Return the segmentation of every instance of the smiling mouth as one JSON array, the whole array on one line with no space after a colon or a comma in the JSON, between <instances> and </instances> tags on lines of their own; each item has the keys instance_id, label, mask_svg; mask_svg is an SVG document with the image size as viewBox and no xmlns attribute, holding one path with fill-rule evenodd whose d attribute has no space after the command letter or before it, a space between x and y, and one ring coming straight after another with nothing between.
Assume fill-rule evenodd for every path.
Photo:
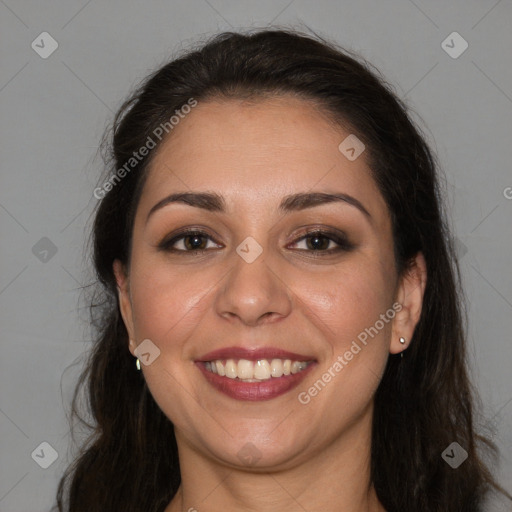
<instances>
[{"instance_id":1,"label":"smiling mouth","mask_svg":"<svg viewBox=\"0 0 512 512\"><path fill-rule=\"evenodd\" d=\"M266 381L300 373L309 367L315 361L298 361L290 359L284 359L274 358L272 359L259 359L255 361L244 359L230 359L224 360L220 359L204 362L204 368L209 372L225 378L251 383Z\"/></svg>"},{"instance_id":2,"label":"smiling mouth","mask_svg":"<svg viewBox=\"0 0 512 512\"><path fill-rule=\"evenodd\" d=\"M314 356L290 352L276 347L263 347L259 348L235 346L218 349L203 355L194 362L212 388L236 400L255 402L270 400L286 394L301 383L318 363Z\"/></svg>"}]
</instances>

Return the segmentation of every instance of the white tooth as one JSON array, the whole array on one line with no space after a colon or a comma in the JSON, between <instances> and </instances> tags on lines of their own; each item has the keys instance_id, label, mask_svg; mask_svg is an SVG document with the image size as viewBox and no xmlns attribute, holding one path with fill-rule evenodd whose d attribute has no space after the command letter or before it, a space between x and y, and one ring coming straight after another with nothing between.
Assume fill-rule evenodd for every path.
<instances>
[{"instance_id":1,"label":"white tooth","mask_svg":"<svg viewBox=\"0 0 512 512\"><path fill-rule=\"evenodd\" d=\"M253 379L254 377L254 363L251 361L243 359L240 359L238 362L237 373L238 371L238 377L241 379Z\"/></svg>"},{"instance_id":2,"label":"white tooth","mask_svg":"<svg viewBox=\"0 0 512 512\"><path fill-rule=\"evenodd\" d=\"M258 360L254 366L254 377L255 379L264 380L271 378L270 365L267 360Z\"/></svg>"},{"instance_id":3,"label":"white tooth","mask_svg":"<svg viewBox=\"0 0 512 512\"><path fill-rule=\"evenodd\" d=\"M210 362L205 362L205 366L206 370L211 371L211 366L212 366Z\"/></svg>"},{"instance_id":4,"label":"white tooth","mask_svg":"<svg viewBox=\"0 0 512 512\"><path fill-rule=\"evenodd\" d=\"M229 378L234 379L237 377L237 366L233 359L228 359L225 364L224 366L225 372L225 376Z\"/></svg>"},{"instance_id":5,"label":"white tooth","mask_svg":"<svg viewBox=\"0 0 512 512\"><path fill-rule=\"evenodd\" d=\"M290 359L286 359L283 364L283 374L286 375L290 375L291 369L291 361Z\"/></svg>"},{"instance_id":6,"label":"white tooth","mask_svg":"<svg viewBox=\"0 0 512 512\"><path fill-rule=\"evenodd\" d=\"M224 366L221 361L215 361L215 363L214 363L216 367L218 375L223 376L225 376L225 371Z\"/></svg>"},{"instance_id":7,"label":"white tooth","mask_svg":"<svg viewBox=\"0 0 512 512\"><path fill-rule=\"evenodd\" d=\"M300 370L300 363L296 361L294 361L291 365L291 373L294 374L298 373Z\"/></svg>"},{"instance_id":8,"label":"white tooth","mask_svg":"<svg viewBox=\"0 0 512 512\"><path fill-rule=\"evenodd\" d=\"M303 370L306 369L308 365L307 362L299 362L299 370Z\"/></svg>"},{"instance_id":9,"label":"white tooth","mask_svg":"<svg viewBox=\"0 0 512 512\"><path fill-rule=\"evenodd\" d=\"M279 359L273 359L271 362L270 369L271 367L271 373L272 377L281 377L283 374L283 364L281 360Z\"/></svg>"},{"instance_id":10,"label":"white tooth","mask_svg":"<svg viewBox=\"0 0 512 512\"><path fill-rule=\"evenodd\" d=\"M217 373L217 369L215 364L216 363L212 361L211 364L211 371L216 374Z\"/></svg>"}]
</instances>

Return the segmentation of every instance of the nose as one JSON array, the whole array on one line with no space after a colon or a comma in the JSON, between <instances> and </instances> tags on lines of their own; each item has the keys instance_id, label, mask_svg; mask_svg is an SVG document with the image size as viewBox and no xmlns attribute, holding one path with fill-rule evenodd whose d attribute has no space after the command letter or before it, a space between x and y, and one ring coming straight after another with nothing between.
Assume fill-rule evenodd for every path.
<instances>
[{"instance_id":1,"label":"nose","mask_svg":"<svg viewBox=\"0 0 512 512\"><path fill-rule=\"evenodd\" d=\"M218 314L231 321L236 320L248 326L254 326L265 323L277 321L284 318L290 314L292 305L291 291L276 269L271 267L264 258L264 253L251 263L245 261L235 253L233 267L228 273L224 283L220 286L217 294L215 306Z\"/></svg>"}]
</instances>

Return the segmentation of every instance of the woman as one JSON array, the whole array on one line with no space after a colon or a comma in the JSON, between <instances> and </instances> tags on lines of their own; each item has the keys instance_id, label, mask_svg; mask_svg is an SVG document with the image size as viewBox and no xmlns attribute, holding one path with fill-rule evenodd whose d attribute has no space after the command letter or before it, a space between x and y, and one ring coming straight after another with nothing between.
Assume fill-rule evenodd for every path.
<instances>
[{"instance_id":1,"label":"woman","mask_svg":"<svg viewBox=\"0 0 512 512\"><path fill-rule=\"evenodd\" d=\"M333 45L296 33L271 29L248 35L226 33L161 68L123 105L114 123L109 175L93 193L100 201L94 224L94 263L106 296L97 342L79 386L87 381L91 410L96 423L91 439L58 487L59 511L133 511L237 510L408 511L480 511L488 491L499 490L481 456L492 444L476 433L473 418L473 391L467 376L463 326L457 288L457 269L443 215L434 157L401 103L369 67ZM68 505L64 505L65 481L69 481Z\"/></svg>"}]
</instances>

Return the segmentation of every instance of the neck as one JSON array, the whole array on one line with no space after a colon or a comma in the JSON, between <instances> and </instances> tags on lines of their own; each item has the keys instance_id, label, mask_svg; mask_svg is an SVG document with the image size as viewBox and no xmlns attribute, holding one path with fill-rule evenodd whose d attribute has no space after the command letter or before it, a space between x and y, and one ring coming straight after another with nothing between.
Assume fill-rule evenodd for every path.
<instances>
[{"instance_id":1,"label":"neck","mask_svg":"<svg viewBox=\"0 0 512 512\"><path fill-rule=\"evenodd\" d=\"M182 485L165 512L186 512L200 511L217 512L234 509L240 512L276 512L284 510L306 510L312 512L385 512L370 482L371 431L372 407L363 416L332 443L316 453L305 463L289 466L285 469L255 472L224 466L193 449L177 430L176 434L180 455Z\"/></svg>"}]
</instances>

